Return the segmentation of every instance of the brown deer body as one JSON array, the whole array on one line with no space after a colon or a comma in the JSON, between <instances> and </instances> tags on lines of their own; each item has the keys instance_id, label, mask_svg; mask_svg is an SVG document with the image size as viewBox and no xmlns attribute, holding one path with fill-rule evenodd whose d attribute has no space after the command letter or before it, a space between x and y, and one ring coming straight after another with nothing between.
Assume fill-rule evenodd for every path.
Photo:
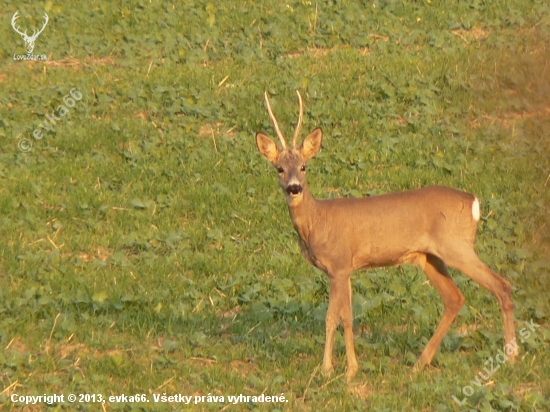
<instances>
[{"instance_id":1,"label":"brown deer body","mask_svg":"<svg viewBox=\"0 0 550 412\"><path fill-rule=\"evenodd\" d=\"M504 318L505 340L515 346L514 318L510 284L485 265L475 253L474 246L480 212L478 199L471 194L442 186L436 186L364 198L342 198L323 200L316 200L308 189L305 170L307 162L318 153L321 147L323 132L319 127L306 137L299 149L295 145L301 129L303 110L302 100L299 92L300 114L291 149L288 148L274 116L266 93L265 98L268 110L281 144L282 150L266 135L260 132L255 136L259 150L278 170L280 183L286 198L293 224L299 235L302 252L308 261L329 275L331 287L326 322L326 341L322 369L327 376L333 371L332 360L335 333L341 318L343 322L347 359L347 380L352 380L358 370L353 338L353 320L350 277L355 270L363 268L389 266L411 263L421 267L443 298L445 309L444 314L434 334L423 351L414 368L418 368L430 363L465 301L464 297L449 275L447 265L456 268L492 292L498 298ZM513 360L517 355L517 351L509 357Z\"/></svg>"}]
</instances>

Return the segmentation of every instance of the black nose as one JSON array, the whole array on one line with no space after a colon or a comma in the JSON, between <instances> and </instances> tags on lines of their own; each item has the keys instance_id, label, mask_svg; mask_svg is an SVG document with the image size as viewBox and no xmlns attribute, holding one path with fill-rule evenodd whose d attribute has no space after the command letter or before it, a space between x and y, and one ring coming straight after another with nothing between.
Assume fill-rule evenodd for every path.
<instances>
[{"instance_id":1,"label":"black nose","mask_svg":"<svg viewBox=\"0 0 550 412\"><path fill-rule=\"evenodd\" d=\"M301 193L302 191L303 190L301 185L295 184L291 184L293 185L289 185L286 190L288 194L297 195Z\"/></svg>"}]
</instances>

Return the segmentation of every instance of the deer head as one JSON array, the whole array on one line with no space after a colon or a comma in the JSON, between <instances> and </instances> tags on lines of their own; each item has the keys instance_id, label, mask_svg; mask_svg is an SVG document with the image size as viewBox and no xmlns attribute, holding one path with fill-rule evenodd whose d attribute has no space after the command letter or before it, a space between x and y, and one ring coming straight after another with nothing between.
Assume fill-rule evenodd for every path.
<instances>
[{"instance_id":1,"label":"deer head","mask_svg":"<svg viewBox=\"0 0 550 412\"><path fill-rule=\"evenodd\" d=\"M321 128L317 128L309 135L304 140L301 146L297 148L297 140L302 128L303 116L303 103L300 93L297 91L299 102L299 118L292 141L292 147L288 148L283 135L280 130L278 123L272 111L267 92L265 94L265 100L267 108L275 130L281 144L282 148L278 148L271 138L261 132L256 133L256 140L258 148L262 155L273 164L279 174L279 182L285 194L288 203L293 203L300 200L307 189L306 170L307 162L317 154L320 150L323 136L323 132Z\"/></svg>"},{"instance_id":2,"label":"deer head","mask_svg":"<svg viewBox=\"0 0 550 412\"><path fill-rule=\"evenodd\" d=\"M26 30L23 32L20 31L18 25L16 28L16 21L19 17L18 15L18 11L16 11L12 18L12 26L15 31L22 37L26 44L27 54L31 54L34 48L36 40L39 35L45 28L49 20L48 16L45 12L44 17L44 23L41 29L39 30L34 29L32 35L28 37Z\"/></svg>"}]
</instances>

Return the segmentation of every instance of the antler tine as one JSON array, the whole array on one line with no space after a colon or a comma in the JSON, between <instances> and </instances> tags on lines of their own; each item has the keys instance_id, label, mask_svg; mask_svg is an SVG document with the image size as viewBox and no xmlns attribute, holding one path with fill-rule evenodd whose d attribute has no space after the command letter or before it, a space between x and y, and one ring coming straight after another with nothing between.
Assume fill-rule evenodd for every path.
<instances>
[{"instance_id":1,"label":"antler tine","mask_svg":"<svg viewBox=\"0 0 550 412\"><path fill-rule=\"evenodd\" d=\"M286 143L278 125L278 123L272 111L267 92L267 90L264 94L265 100L269 114L275 129L277 135L281 143L283 149L286 149Z\"/></svg>"},{"instance_id":2,"label":"antler tine","mask_svg":"<svg viewBox=\"0 0 550 412\"><path fill-rule=\"evenodd\" d=\"M49 20L49 17L46 12L43 17L44 19L43 27L39 30L34 29L33 34L34 35L30 37L37 38L39 34L41 34L44 30Z\"/></svg>"},{"instance_id":3,"label":"antler tine","mask_svg":"<svg viewBox=\"0 0 550 412\"><path fill-rule=\"evenodd\" d=\"M26 35L26 29L24 33L19 30L19 26L16 27L16 20L19 18L18 11L16 11L13 16L12 19L12 26L17 33L21 35Z\"/></svg>"},{"instance_id":4,"label":"antler tine","mask_svg":"<svg viewBox=\"0 0 550 412\"><path fill-rule=\"evenodd\" d=\"M43 31L48 23L49 19L49 17L46 12L43 17L44 19L45 20L42 28L38 33L39 34Z\"/></svg>"},{"instance_id":5,"label":"antler tine","mask_svg":"<svg viewBox=\"0 0 550 412\"><path fill-rule=\"evenodd\" d=\"M303 103L300 92L297 89L297 93L299 101L299 117L297 126L294 134L292 144L294 149L295 148L296 148L297 139L300 134L302 126L303 120Z\"/></svg>"}]
</instances>

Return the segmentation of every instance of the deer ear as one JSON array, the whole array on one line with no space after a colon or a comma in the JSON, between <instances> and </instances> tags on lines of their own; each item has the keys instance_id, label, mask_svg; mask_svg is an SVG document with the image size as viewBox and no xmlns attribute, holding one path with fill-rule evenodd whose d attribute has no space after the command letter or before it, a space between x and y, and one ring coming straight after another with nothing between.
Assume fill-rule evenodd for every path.
<instances>
[{"instance_id":1,"label":"deer ear","mask_svg":"<svg viewBox=\"0 0 550 412\"><path fill-rule=\"evenodd\" d=\"M305 138L300 148L300 150L306 161L314 157L320 151L322 143L323 133L322 128L316 128L312 133Z\"/></svg>"},{"instance_id":2,"label":"deer ear","mask_svg":"<svg viewBox=\"0 0 550 412\"><path fill-rule=\"evenodd\" d=\"M265 134L259 131L256 135L256 142L259 150L262 155L273 164L276 160L279 153L279 150L274 142Z\"/></svg>"}]
</instances>

